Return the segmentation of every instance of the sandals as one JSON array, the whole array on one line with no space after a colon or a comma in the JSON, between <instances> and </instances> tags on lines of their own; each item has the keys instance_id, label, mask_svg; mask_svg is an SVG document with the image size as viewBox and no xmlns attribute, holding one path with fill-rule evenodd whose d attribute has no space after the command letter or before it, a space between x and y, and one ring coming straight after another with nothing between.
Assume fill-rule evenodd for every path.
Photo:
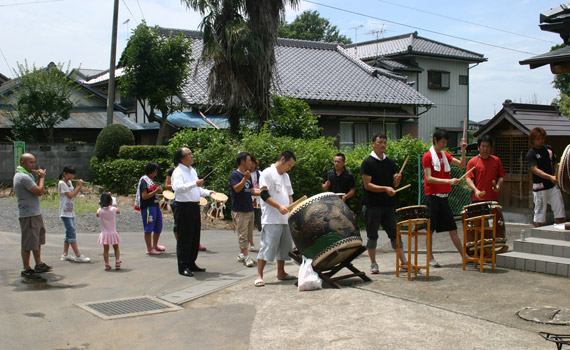
<instances>
[{"instance_id":1,"label":"sandals","mask_svg":"<svg viewBox=\"0 0 570 350\"><path fill-rule=\"evenodd\" d=\"M284 277L280 278L277 279L281 281L293 280L297 280L297 276L292 275L288 274L287 273Z\"/></svg>"},{"instance_id":2,"label":"sandals","mask_svg":"<svg viewBox=\"0 0 570 350\"><path fill-rule=\"evenodd\" d=\"M112 268L110 264L109 263L105 263L105 271L109 271L113 269Z\"/></svg>"},{"instance_id":3,"label":"sandals","mask_svg":"<svg viewBox=\"0 0 570 350\"><path fill-rule=\"evenodd\" d=\"M265 286L265 281L264 283L263 279L256 279L254 282L255 287L261 287Z\"/></svg>"},{"instance_id":4,"label":"sandals","mask_svg":"<svg viewBox=\"0 0 570 350\"><path fill-rule=\"evenodd\" d=\"M115 267L115 269L119 270L121 267L121 262L120 260L116 260Z\"/></svg>"},{"instance_id":5,"label":"sandals","mask_svg":"<svg viewBox=\"0 0 570 350\"><path fill-rule=\"evenodd\" d=\"M167 249L163 246L159 245L157 245L155 249L156 250L160 252L164 251Z\"/></svg>"},{"instance_id":6,"label":"sandals","mask_svg":"<svg viewBox=\"0 0 570 350\"><path fill-rule=\"evenodd\" d=\"M441 266L437 261L433 261L429 263L429 266L435 268L441 268Z\"/></svg>"}]
</instances>

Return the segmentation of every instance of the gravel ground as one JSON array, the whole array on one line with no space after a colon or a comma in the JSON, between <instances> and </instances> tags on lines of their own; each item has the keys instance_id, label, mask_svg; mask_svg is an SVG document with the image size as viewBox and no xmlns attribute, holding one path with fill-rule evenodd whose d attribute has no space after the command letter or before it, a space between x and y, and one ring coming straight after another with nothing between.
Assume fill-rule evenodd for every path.
<instances>
[{"instance_id":1,"label":"gravel ground","mask_svg":"<svg viewBox=\"0 0 570 350\"><path fill-rule=\"evenodd\" d=\"M134 197L118 197L118 207L122 210L117 220L117 228L118 232L131 232L142 231L142 221L140 212L133 210ZM12 232L20 232L18 217L17 199L14 195L10 195L5 191L0 194L0 216L1 230ZM77 214L75 220L76 231L84 233L92 232L96 233L100 232L100 222L95 213L87 213L83 214ZM64 232L64 226L60 218L58 209L42 209L42 214L44 221L47 233ZM232 229L231 221L225 220L214 220L214 221L202 219L202 229ZM163 232L172 232L173 220L171 211L163 211ZM96 202L98 201L98 196L88 193L84 195Z\"/></svg>"}]
</instances>

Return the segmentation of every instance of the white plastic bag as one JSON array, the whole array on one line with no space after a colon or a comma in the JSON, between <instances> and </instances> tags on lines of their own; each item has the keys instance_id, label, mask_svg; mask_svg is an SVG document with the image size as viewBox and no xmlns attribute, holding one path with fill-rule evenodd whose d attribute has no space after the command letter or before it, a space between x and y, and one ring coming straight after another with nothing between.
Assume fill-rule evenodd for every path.
<instances>
[{"instance_id":1,"label":"white plastic bag","mask_svg":"<svg viewBox=\"0 0 570 350\"><path fill-rule=\"evenodd\" d=\"M318 275L312 268L312 259L308 259L303 255L303 261L300 267L298 277L298 291L306 291L322 289L322 279Z\"/></svg>"}]
</instances>

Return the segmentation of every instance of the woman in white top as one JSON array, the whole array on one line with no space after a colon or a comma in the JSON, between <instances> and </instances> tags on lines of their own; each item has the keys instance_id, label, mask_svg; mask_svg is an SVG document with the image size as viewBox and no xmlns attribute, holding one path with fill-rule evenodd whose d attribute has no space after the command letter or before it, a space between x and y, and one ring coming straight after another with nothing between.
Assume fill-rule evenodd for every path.
<instances>
[{"instance_id":1,"label":"woman in white top","mask_svg":"<svg viewBox=\"0 0 570 350\"><path fill-rule=\"evenodd\" d=\"M61 258L62 261L89 262L91 259L81 254L78 248L76 240L76 235L74 222L75 216L75 198L79 193L83 184L83 180L74 180L76 172L74 168L66 165L60 175L60 180L58 183L58 192L60 203L60 216L65 228L64 248ZM68 253L70 245L75 253L75 257L69 254ZM76 181L77 186L75 189L71 180Z\"/></svg>"}]
</instances>

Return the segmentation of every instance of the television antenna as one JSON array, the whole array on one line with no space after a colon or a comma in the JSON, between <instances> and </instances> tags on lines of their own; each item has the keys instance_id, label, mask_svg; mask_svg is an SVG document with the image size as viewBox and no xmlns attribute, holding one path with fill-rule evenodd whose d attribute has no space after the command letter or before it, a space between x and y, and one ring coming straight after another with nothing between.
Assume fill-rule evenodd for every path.
<instances>
[{"instance_id":1,"label":"television antenna","mask_svg":"<svg viewBox=\"0 0 570 350\"><path fill-rule=\"evenodd\" d=\"M355 56L358 57L358 44L357 35L358 29L362 28L365 26L361 24L360 25L353 27L348 28L350 29L354 29L355 33Z\"/></svg>"}]
</instances>

